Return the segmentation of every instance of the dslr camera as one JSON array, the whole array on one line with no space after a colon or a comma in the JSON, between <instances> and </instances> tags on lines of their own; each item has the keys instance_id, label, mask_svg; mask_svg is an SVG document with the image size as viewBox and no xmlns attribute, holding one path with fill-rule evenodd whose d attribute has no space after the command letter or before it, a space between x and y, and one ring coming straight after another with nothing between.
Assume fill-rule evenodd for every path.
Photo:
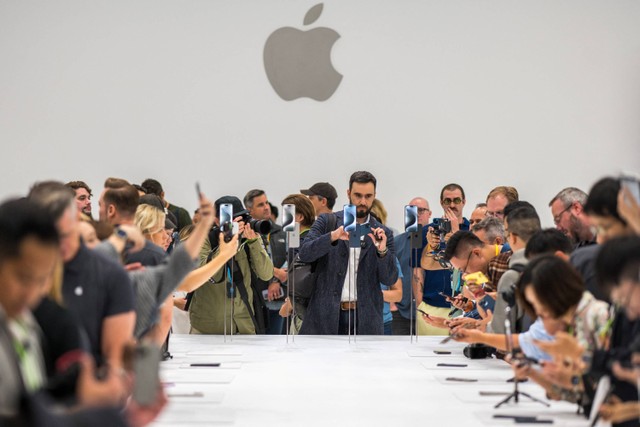
<instances>
[{"instance_id":1,"label":"dslr camera","mask_svg":"<svg viewBox=\"0 0 640 427\"><path fill-rule=\"evenodd\" d=\"M260 234L269 234L271 231L271 222L268 220L257 220L251 217L248 212L245 211L240 214L241 219L244 223L249 225L252 230Z\"/></svg>"}]
</instances>

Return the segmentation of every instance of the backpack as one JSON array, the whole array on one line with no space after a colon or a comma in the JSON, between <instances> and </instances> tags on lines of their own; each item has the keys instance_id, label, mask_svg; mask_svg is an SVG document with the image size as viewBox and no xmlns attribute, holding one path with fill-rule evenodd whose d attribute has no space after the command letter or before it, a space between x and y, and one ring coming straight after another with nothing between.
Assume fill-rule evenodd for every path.
<instances>
[{"instance_id":1,"label":"backpack","mask_svg":"<svg viewBox=\"0 0 640 427\"><path fill-rule=\"evenodd\" d=\"M311 297L315 288L317 277L316 272L318 264L321 260L326 259L327 255L311 263L306 263L301 261L297 253L287 272L288 278L288 293L289 297L293 297L299 300L309 300ZM332 212L328 217L325 230L325 233L334 231L336 227L337 216Z\"/></svg>"}]
</instances>

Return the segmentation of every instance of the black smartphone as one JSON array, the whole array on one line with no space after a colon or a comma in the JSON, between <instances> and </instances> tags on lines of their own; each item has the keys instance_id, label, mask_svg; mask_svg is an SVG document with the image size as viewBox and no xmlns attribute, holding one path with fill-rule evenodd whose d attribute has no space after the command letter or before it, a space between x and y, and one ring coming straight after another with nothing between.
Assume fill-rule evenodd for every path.
<instances>
[{"instance_id":1,"label":"black smartphone","mask_svg":"<svg viewBox=\"0 0 640 427\"><path fill-rule=\"evenodd\" d=\"M479 379L464 378L452 377L448 377L447 376L446 381L465 382L477 382L478 380Z\"/></svg>"},{"instance_id":2,"label":"black smartphone","mask_svg":"<svg viewBox=\"0 0 640 427\"><path fill-rule=\"evenodd\" d=\"M453 298L453 297L442 292L439 292L439 295L443 297L447 300L452 300Z\"/></svg>"},{"instance_id":3,"label":"black smartphone","mask_svg":"<svg viewBox=\"0 0 640 427\"><path fill-rule=\"evenodd\" d=\"M440 355L450 355L451 353L451 351L435 350L434 349L434 353Z\"/></svg>"},{"instance_id":4,"label":"black smartphone","mask_svg":"<svg viewBox=\"0 0 640 427\"><path fill-rule=\"evenodd\" d=\"M220 367L221 364L219 363L193 363L189 365L192 367Z\"/></svg>"},{"instance_id":5,"label":"black smartphone","mask_svg":"<svg viewBox=\"0 0 640 427\"><path fill-rule=\"evenodd\" d=\"M149 406L155 403L160 387L159 367L161 359L161 348L151 343L139 343L134 350L134 360L133 364L134 376L134 386L132 396L135 401L142 406Z\"/></svg>"},{"instance_id":6,"label":"black smartphone","mask_svg":"<svg viewBox=\"0 0 640 427\"><path fill-rule=\"evenodd\" d=\"M200 200L202 196L201 190L199 182L197 182L195 183L196 193L198 200Z\"/></svg>"},{"instance_id":7,"label":"black smartphone","mask_svg":"<svg viewBox=\"0 0 640 427\"><path fill-rule=\"evenodd\" d=\"M429 314L422 310L418 308L417 311L428 317L430 316Z\"/></svg>"}]
</instances>

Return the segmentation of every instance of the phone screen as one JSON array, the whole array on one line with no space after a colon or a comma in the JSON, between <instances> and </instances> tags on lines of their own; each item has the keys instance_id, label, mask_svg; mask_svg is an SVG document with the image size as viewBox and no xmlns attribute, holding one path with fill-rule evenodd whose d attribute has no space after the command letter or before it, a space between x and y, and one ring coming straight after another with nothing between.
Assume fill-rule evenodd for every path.
<instances>
[{"instance_id":1,"label":"phone screen","mask_svg":"<svg viewBox=\"0 0 640 427\"><path fill-rule=\"evenodd\" d=\"M343 214L344 212L343 218L344 230L351 233L356 230L356 206L351 204L347 204L349 205L344 205L343 210Z\"/></svg>"},{"instance_id":2,"label":"phone screen","mask_svg":"<svg viewBox=\"0 0 640 427\"><path fill-rule=\"evenodd\" d=\"M221 226L227 223L231 223L233 219L233 205L231 204L222 204L220 207L220 211L219 215L220 223Z\"/></svg>"},{"instance_id":3,"label":"phone screen","mask_svg":"<svg viewBox=\"0 0 640 427\"><path fill-rule=\"evenodd\" d=\"M287 232L291 232L295 231L295 205L291 204L284 204L283 207L283 224L282 222L283 231Z\"/></svg>"},{"instance_id":4,"label":"phone screen","mask_svg":"<svg viewBox=\"0 0 640 427\"><path fill-rule=\"evenodd\" d=\"M404 215L404 226L405 232L411 233L419 231L418 218L418 207L414 205L406 205Z\"/></svg>"},{"instance_id":5,"label":"phone screen","mask_svg":"<svg viewBox=\"0 0 640 427\"><path fill-rule=\"evenodd\" d=\"M640 182L633 177L627 176L621 176L620 181L622 186L628 189L628 190L632 195L637 203L640 203Z\"/></svg>"}]
</instances>

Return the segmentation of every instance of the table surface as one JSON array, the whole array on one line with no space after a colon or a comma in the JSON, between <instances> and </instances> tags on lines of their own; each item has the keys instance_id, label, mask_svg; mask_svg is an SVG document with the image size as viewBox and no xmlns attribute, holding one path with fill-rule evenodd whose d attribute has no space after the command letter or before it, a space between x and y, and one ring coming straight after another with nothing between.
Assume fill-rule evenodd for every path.
<instances>
[{"instance_id":1,"label":"table surface","mask_svg":"<svg viewBox=\"0 0 640 427\"><path fill-rule=\"evenodd\" d=\"M470 360L462 355L463 344L452 342L440 346L441 337L419 337L411 342L410 337L362 336L349 338L345 336L294 336L257 336L172 335L169 347L174 359L161 363L161 374L169 400L167 407L153 426L207 425L264 426L336 426L446 425L474 420L475 425L516 425L512 419L494 419L493 414L503 414L553 419L556 426L586 426L589 422L584 417L576 415L577 406L563 402L552 402L549 408L523 397L518 404L509 403L498 409L493 408L505 395L482 396L479 392L510 393L514 385L505 381L513 375L510 366L498 359ZM544 390L530 381L520 385L520 390L544 400ZM192 363L220 363L220 367L192 367ZM451 382L448 377L475 379L476 382ZM434 349L451 351L451 355L436 355ZM441 363L468 365L464 367L437 366Z\"/></svg>"}]
</instances>

